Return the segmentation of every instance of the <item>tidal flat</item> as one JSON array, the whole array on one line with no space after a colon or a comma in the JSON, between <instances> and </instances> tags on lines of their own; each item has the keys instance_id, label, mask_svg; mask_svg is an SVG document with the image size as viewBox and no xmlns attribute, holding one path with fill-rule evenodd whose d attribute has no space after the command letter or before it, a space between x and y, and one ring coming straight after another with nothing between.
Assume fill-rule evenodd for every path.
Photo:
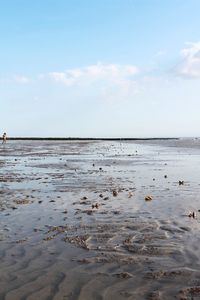
<instances>
[{"instance_id":1,"label":"tidal flat","mask_svg":"<svg viewBox=\"0 0 200 300\"><path fill-rule=\"evenodd\" d=\"M136 141L22 141L9 141L4 145L0 145L0 299L4 300L67 300L134 299L138 300L179 299L200 299L200 139L178 139L176 140Z\"/></svg>"}]
</instances>

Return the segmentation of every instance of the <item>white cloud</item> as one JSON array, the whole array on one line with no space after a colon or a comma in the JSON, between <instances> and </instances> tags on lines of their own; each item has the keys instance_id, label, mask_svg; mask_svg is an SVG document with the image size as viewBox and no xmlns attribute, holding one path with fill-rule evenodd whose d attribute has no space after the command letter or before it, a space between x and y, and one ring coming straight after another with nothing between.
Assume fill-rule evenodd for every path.
<instances>
[{"instance_id":1,"label":"white cloud","mask_svg":"<svg viewBox=\"0 0 200 300\"><path fill-rule=\"evenodd\" d=\"M98 64L86 66L87 67L80 68L70 69L63 72L53 72L49 73L50 78L56 81L64 84L67 86L71 86L77 84L85 83L89 83L95 81L102 81L115 82L115 83L124 81L131 80L133 76L137 74L139 70L136 66L132 65L124 65L110 64L106 64L98 63Z\"/></svg>"},{"instance_id":2,"label":"white cloud","mask_svg":"<svg viewBox=\"0 0 200 300\"><path fill-rule=\"evenodd\" d=\"M16 75L15 77L14 75L14 81L17 83L22 84L26 84L30 82L30 79L28 77L20 75Z\"/></svg>"},{"instance_id":3,"label":"white cloud","mask_svg":"<svg viewBox=\"0 0 200 300\"><path fill-rule=\"evenodd\" d=\"M184 77L191 78L200 78L200 42L196 42L198 43L192 43L188 44L188 47L181 50L181 53L182 61L177 65L176 70L177 75Z\"/></svg>"},{"instance_id":4,"label":"white cloud","mask_svg":"<svg viewBox=\"0 0 200 300\"><path fill-rule=\"evenodd\" d=\"M155 55L155 57L160 57L165 56L167 52L165 51L167 50L162 50L158 51Z\"/></svg>"},{"instance_id":5,"label":"white cloud","mask_svg":"<svg viewBox=\"0 0 200 300\"><path fill-rule=\"evenodd\" d=\"M99 98L104 99L111 101L123 100L131 98L139 92L137 80L135 76L139 73L139 69L136 66L132 65L106 64L98 63L97 64L91 65L81 68L76 68L67 70L63 72L54 72L47 74L51 79L68 87L76 87L80 94L84 94L88 92L88 90L91 95L94 92Z\"/></svg>"}]
</instances>

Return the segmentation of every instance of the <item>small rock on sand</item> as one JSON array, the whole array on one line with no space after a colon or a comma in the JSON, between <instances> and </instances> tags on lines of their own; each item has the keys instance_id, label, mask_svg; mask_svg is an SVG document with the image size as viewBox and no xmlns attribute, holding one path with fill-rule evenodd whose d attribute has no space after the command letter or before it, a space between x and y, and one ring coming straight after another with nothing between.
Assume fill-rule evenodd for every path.
<instances>
[{"instance_id":1,"label":"small rock on sand","mask_svg":"<svg viewBox=\"0 0 200 300\"><path fill-rule=\"evenodd\" d=\"M150 201L154 198L152 196L148 195L146 196L145 197L145 201Z\"/></svg>"},{"instance_id":2,"label":"small rock on sand","mask_svg":"<svg viewBox=\"0 0 200 300\"><path fill-rule=\"evenodd\" d=\"M184 181L183 180L179 180L179 185L184 185Z\"/></svg>"},{"instance_id":3,"label":"small rock on sand","mask_svg":"<svg viewBox=\"0 0 200 300\"><path fill-rule=\"evenodd\" d=\"M99 208L99 204L97 203L95 204L92 205L93 210L94 208L98 209Z\"/></svg>"},{"instance_id":4,"label":"small rock on sand","mask_svg":"<svg viewBox=\"0 0 200 300\"><path fill-rule=\"evenodd\" d=\"M192 218L196 218L197 217L196 212L192 211L194 212L189 212L188 217Z\"/></svg>"},{"instance_id":5,"label":"small rock on sand","mask_svg":"<svg viewBox=\"0 0 200 300\"><path fill-rule=\"evenodd\" d=\"M115 198L118 194L119 193L115 190L113 190L113 195Z\"/></svg>"},{"instance_id":6,"label":"small rock on sand","mask_svg":"<svg viewBox=\"0 0 200 300\"><path fill-rule=\"evenodd\" d=\"M126 279L128 279L133 277L133 275L127 272L124 272L115 274L113 275L119 278Z\"/></svg>"}]
</instances>

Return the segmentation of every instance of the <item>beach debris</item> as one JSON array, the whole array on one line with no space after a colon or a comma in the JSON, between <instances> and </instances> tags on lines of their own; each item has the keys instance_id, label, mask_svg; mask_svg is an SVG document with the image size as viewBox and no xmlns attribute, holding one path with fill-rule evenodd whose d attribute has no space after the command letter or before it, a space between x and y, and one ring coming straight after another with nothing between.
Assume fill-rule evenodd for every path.
<instances>
[{"instance_id":1,"label":"beach debris","mask_svg":"<svg viewBox=\"0 0 200 300\"><path fill-rule=\"evenodd\" d=\"M63 241L67 242L71 242L69 243L74 244L84 249L89 250L87 243L87 241L89 237L88 235L79 235L74 237L68 236L67 235L64 239L63 237Z\"/></svg>"},{"instance_id":2,"label":"beach debris","mask_svg":"<svg viewBox=\"0 0 200 300\"><path fill-rule=\"evenodd\" d=\"M33 231L35 232L42 231L42 229L36 228L34 228Z\"/></svg>"},{"instance_id":3,"label":"beach debris","mask_svg":"<svg viewBox=\"0 0 200 300\"><path fill-rule=\"evenodd\" d=\"M118 194L119 193L115 190L112 191L114 197L116 197Z\"/></svg>"},{"instance_id":4,"label":"beach debris","mask_svg":"<svg viewBox=\"0 0 200 300\"><path fill-rule=\"evenodd\" d=\"M57 235L52 235L50 236L49 236L45 238L42 239L45 241L49 241L55 238L56 236Z\"/></svg>"},{"instance_id":5,"label":"beach debris","mask_svg":"<svg viewBox=\"0 0 200 300\"><path fill-rule=\"evenodd\" d=\"M120 273L114 274L114 276L115 276L122 279L128 279L133 277L133 275L127 272L122 272Z\"/></svg>"},{"instance_id":6,"label":"beach debris","mask_svg":"<svg viewBox=\"0 0 200 300\"><path fill-rule=\"evenodd\" d=\"M40 204L44 201L41 200L39 200L38 203Z\"/></svg>"},{"instance_id":7,"label":"beach debris","mask_svg":"<svg viewBox=\"0 0 200 300\"><path fill-rule=\"evenodd\" d=\"M77 260L77 262L81 263L82 264L89 264L90 262L90 260L85 258Z\"/></svg>"},{"instance_id":8,"label":"beach debris","mask_svg":"<svg viewBox=\"0 0 200 300\"><path fill-rule=\"evenodd\" d=\"M192 218L196 218L197 216L196 212L193 211L193 212L190 211L188 215L188 217Z\"/></svg>"},{"instance_id":9,"label":"beach debris","mask_svg":"<svg viewBox=\"0 0 200 300\"><path fill-rule=\"evenodd\" d=\"M56 234L62 233L67 231L65 230L68 230L69 226L68 228L68 225L64 226L56 226L46 225L44 226L48 228L47 234L48 233L52 232L56 232Z\"/></svg>"},{"instance_id":10,"label":"beach debris","mask_svg":"<svg viewBox=\"0 0 200 300\"><path fill-rule=\"evenodd\" d=\"M148 195L146 196L145 197L145 201L150 201L154 198L152 196Z\"/></svg>"},{"instance_id":11,"label":"beach debris","mask_svg":"<svg viewBox=\"0 0 200 300\"><path fill-rule=\"evenodd\" d=\"M26 242L27 241L26 237L25 239L17 240L15 242L16 244L20 244Z\"/></svg>"},{"instance_id":12,"label":"beach debris","mask_svg":"<svg viewBox=\"0 0 200 300\"><path fill-rule=\"evenodd\" d=\"M195 296L196 299L196 296L200 295L200 286L196 286L192 287L189 287L182 290L179 292L185 296L187 295L194 296ZM189 299L187 298L182 298L185 299ZM193 297L190 299L194 299Z\"/></svg>"},{"instance_id":13,"label":"beach debris","mask_svg":"<svg viewBox=\"0 0 200 300\"><path fill-rule=\"evenodd\" d=\"M131 198L133 195L133 193L129 192L128 197L129 198Z\"/></svg>"},{"instance_id":14,"label":"beach debris","mask_svg":"<svg viewBox=\"0 0 200 300\"><path fill-rule=\"evenodd\" d=\"M29 204L31 201L27 199L17 200L17 199L12 202L15 202L17 204L21 205L22 204Z\"/></svg>"},{"instance_id":15,"label":"beach debris","mask_svg":"<svg viewBox=\"0 0 200 300\"><path fill-rule=\"evenodd\" d=\"M103 194L99 194L99 197L102 198L104 197Z\"/></svg>"},{"instance_id":16,"label":"beach debris","mask_svg":"<svg viewBox=\"0 0 200 300\"><path fill-rule=\"evenodd\" d=\"M95 211L91 209L87 210L89 209L85 210L82 210L78 209L75 213L75 215L82 213L84 213L88 215L92 215L94 212Z\"/></svg>"},{"instance_id":17,"label":"beach debris","mask_svg":"<svg viewBox=\"0 0 200 300\"><path fill-rule=\"evenodd\" d=\"M97 210L99 208L99 204L97 203L92 205L92 209L96 208Z\"/></svg>"},{"instance_id":18,"label":"beach debris","mask_svg":"<svg viewBox=\"0 0 200 300\"><path fill-rule=\"evenodd\" d=\"M109 200L109 199L108 195L106 198L105 196L103 200L106 200L104 201Z\"/></svg>"},{"instance_id":19,"label":"beach debris","mask_svg":"<svg viewBox=\"0 0 200 300\"><path fill-rule=\"evenodd\" d=\"M102 171L103 170L101 166L99 169L99 171Z\"/></svg>"},{"instance_id":20,"label":"beach debris","mask_svg":"<svg viewBox=\"0 0 200 300\"><path fill-rule=\"evenodd\" d=\"M14 210L18 208L15 206L10 207Z\"/></svg>"},{"instance_id":21,"label":"beach debris","mask_svg":"<svg viewBox=\"0 0 200 300\"><path fill-rule=\"evenodd\" d=\"M162 298L160 297L161 295L160 291L156 290L158 291L154 291L150 293L149 294L147 298L149 300L158 300Z\"/></svg>"},{"instance_id":22,"label":"beach debris","mask_svg":"<svg viewBox=\"0 0 200 300\"><path fill-rule=\"evenodd\" d=\"M81 205L86 205L91 203L91 201L87 200L85 200L78 203ZM77 205L77 202L76 203Z\"/></svg>"},{"instance_id":23,"label":"beach debris","mask_svg":"<svg viewBox=\"0 0 200 300\"><path fill-rule=\"evenodd\" d=\"M89 198L85 196L80 199L82 200L87 200Z\"/></svg>"},{"instance_id":24,"label":"beach debris","mask_svg":"<svg viewBox=\"0 0 200 300\"><path fill-rule=\"evenodd\" d=\"M179 180L179 185L184 185L184 181L183 180Z\"/></svg>"},{"instance_id":25,"label":"beach debris","mask_svg":"<svg viewBox=\"0 0 200 300\"><path fill-rule=\"evenodd\" d=\"M164 175L164 178L167 178L167 175Z\"/></svg>"}]
</instances>

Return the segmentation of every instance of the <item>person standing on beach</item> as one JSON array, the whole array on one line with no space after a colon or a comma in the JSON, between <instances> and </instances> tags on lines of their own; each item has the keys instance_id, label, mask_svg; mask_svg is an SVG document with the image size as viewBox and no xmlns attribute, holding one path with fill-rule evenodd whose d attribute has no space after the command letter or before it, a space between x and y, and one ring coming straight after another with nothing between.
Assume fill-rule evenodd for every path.
<instances>
[{"instance_id":1,"label":"person standing on beach","mask_svg":"<svg viewBox=\"0 0 200 300\"><path fill-rule=\"evenodd\" d=\"M6 143L7 139L7 135L4 131L4 133L2 137L2 144Z\"/></svg>"}]
</instances>

